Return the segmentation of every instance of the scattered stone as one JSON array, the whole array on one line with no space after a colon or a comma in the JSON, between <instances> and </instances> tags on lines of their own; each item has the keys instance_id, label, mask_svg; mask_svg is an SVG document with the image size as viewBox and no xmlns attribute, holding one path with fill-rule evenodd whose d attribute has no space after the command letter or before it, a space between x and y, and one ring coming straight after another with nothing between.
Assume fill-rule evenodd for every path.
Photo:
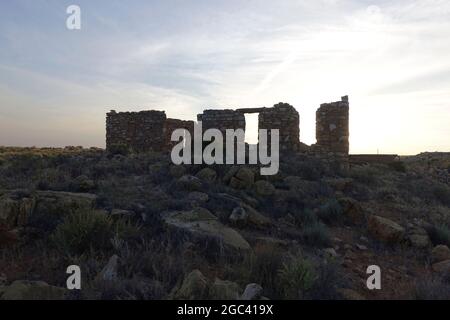
<instances>
[{"instance_id":1,"label":"scattered stone","mask_svg":"<svg viewBox=\"0 0 450 320\"><path fill-rule=\"evenodd\" d=\"M369 249L364 245L358 244L354 245L356 246L356 248L362 251L365 251Z\"/></svg>"},{"instance_id":2,"label":"scattered stone","mask_svg":"<svg viewBox=\"0 0 450 320\"><path fill-rule=\"evenodd\" d=\"M216 171L210 168L207 167L202 169L196 174L196 177L202 180L209 182L213 182L216 180L217 176L217 175Z\"/></svg>"},{"instance_id":3,"label":"scattered stone","mask_svg":"<svg viewBox=\"0 0 450 320\"><path fill-rule=\"evenodd\" d=\"M449 260L445 260L437 263L434 263L432 266L433 271L437 272L438 273L446 275L450 275L450 258Z\"/></svg>"},{"instance_id":4,"label":"scattered stone","mask_svg":"<svg viewBox=\"0 0 450 320\"><path fill-rule=\"evenodd\" d=\"M182 300L199 300L208 298L209 290L209 285L208 281L204 275L200 271L196 269L194 270L185 277L182 283L181 287L175 294L174 298Z\"/></svg>"},{"instance_id":5,"label":"scattered stone","mask_svg":"<svg viewBox=\"0 0 450 320\"><path fill-rule=\"evenodd\" d=\"M190 175L185 175L180 178L177 181L178 186L186 190L191 191L201 191L202 187L202 183L200 179L194 176Z\"/></svg>"},{"instance_id":6,"label":"scattered stone","mask_svg":"<svg viewBox=\"0 0 450 320\"><path fill-rule=\"evenodd\" d=\"M263 289L260 285L255 283L252 283L247 285L242 295L241 296L241 300L260 300L262 296L263 290Z\"/></svg>"},{"instance_id":7,"label":"scattered stone","mask_svg":"<svg viewBox=\"0 0 450 320\"><path fill-rule=\"evenodd\" d=\"M238 250L249 250L250 246L246 240L235 230L225 226L218 221L217 217L213 215L210 211L204 208L198 207L190 211L176 211L163 213L162 216L163 221L172 227L186 231L194 236L212 238L216 239L223 243L227 248Z\"/></svg>"},{"instance_id":8,"label":"scattered stone","mask_svg":"<svg viewBox=\"0 0 450 320\"><path fill-rule=\"evenodd\" d=\"M188 199L198 205L200 205L206 203L209 199L209 198L208 194L201 192L195 191L188 193Z\"/></svg>"},{"instance_id":9,"label":"scattered stone","mask_svg":"<svg viewBox=\"0 0 450 320\"><path fill-rule=\"evenodd\" d=\"M445 245L436 245L438 246L434 247L431 253L431 258L433 263L436 263L441 262L446 260L450 260L450 249Z\"/></svg>"},{"instance_id":10,"label":"scattered stone","mask_svg":"<svg viewBox=\"0 0 450 320\"><path fill-rule=\"evenodd\" d=\"M272 220L262 214L255 209L248 205L242 203L242 207L247 211L248 215L248 224L258 228L265 228L271 226L272 226Z\"/></svg>"},{"instance_id":11,"label":"scattered stone","mask_svg":"<svg viewBox=\"0 0 450 320\"><path fill-rule=\"evenodd\" d=\"M364 210L360 204L357 200L351 198L345 197L346 198L342 198L338 199L338 202L342 208L343 212L343 213L352 223L356 224L360 224L364 222L365 218Z\"/></svg>"},{"instance_id":12,"label":"scattered stone","mask_svg":"<svg viewBox=\"0 0 450 320\"><path fill-rule=\"evenodd\" d=\"M333 248L325 248L327 249L323 249L324 253L330 257L334 258L338 256L338 255L335 249Z\"/></svg>"},{"instance_id":13,"label":"scattered stone","mask_svg":"<svg viewBox=\"0 0 450 320\"><path fill-rule=\"evenodd\" d=\"M400 241L403 237L405 229L395 222L386 218L374 215L371 215L368 220L368 229L374 238L387 243L396 243Z\"/></svg>"},{"instance_id":14,"label":"scattered stone","mask_svg":"<svg viewBox=\"0 0 450 320\"><path fill-rule=\"evenodd\" d=\"M239 207L234 208L229 218L230 222L235 225L241 227L245 226L247 224L248 220L248 216L249 216L247 212L243 207L239 206Z\"/></svg>"},{"instance_id":15,"label":"scattered stone","mask_svg":"<svg viewBox=\"0 0 450 320\"><path fill-rule=\"evenodd\" d=\"M239 294L240 290L239 285L236 283L231 281L223 280L216 278L210 289L210 297L208 298L215 300L238 300L240 296Z\"/></svg>"},{"instance_id":16,"label":"scattered stone","mask_svg":"<svg viewBox=\"0 0 450 320\"><path fill-rule=\"evenodd\" d=\"M257 194L261 196L272 196L275 192L275 187L269 182L265 180L260 180L255 183L255 189Z\"/></svg>"},{"instance_id":17,"label":"scattered stone","mask_svg":"<svg viewBox=\"0 0 450 320\"><path fill-rule=\"evenodd\" d=\"M64 300L67 290L63 288L48 285L48 284L42 281L37 281L17 280L10 285L3 288L3 292L0 297L0 300Z\"/></svg>"}]
</instances>

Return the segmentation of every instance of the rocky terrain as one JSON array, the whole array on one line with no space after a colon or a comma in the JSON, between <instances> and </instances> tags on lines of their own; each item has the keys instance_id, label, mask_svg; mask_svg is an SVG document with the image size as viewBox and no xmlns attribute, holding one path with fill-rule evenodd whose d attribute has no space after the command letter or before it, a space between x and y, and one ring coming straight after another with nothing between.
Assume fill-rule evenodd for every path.
<instances>
[{"instance_id":1,"label":"rocky terrain","mask_svg":"<svg viewBox=\"0 0 450 320\"><path fill-rule=\"evenodd\" d=\"M63 149L0 148L0 299L450 299L450 153L425 153L390 164L354 165L345 171L332 160L319 159L303 154L281 156L280 172L274 176L259 176L259 168L248 166L173 166L167 153L130 154L125 150L106 151L92 148L67 147ZM82 270L82 290L66 290L66 267L77 264ZM370 291L366 286L368 265L379 265L382 273L382 289Z\"/></svg>"}]
</instances>

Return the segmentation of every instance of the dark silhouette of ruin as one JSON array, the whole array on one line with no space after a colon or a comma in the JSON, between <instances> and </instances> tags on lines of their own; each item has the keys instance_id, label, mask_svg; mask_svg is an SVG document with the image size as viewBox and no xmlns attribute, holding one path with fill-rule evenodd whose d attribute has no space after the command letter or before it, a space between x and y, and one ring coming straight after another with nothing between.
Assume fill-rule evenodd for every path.
<instances>
[{"instance_id":1,"label":"dark silhouette of ruin","mask_svg":"<svg viewBox=\"0 0 450 320\"><path fill-rule=\"evenodd\" d=\"M349 104L348 97L344 96L340 101L322 104L316 114L316 135L317 143L309 147L300 142L300 116L294 107L286 103L279 103L271 107L216 110L205 110L197 116L197 120L202 122L203 130L213 128L220 129L224 134L226 129L246 129L245 113L258 113L258 125L260 129L279 129L280 143L280 151L302 152L307 148L317 153L333 153L346 156L349 151ZM137 152L154 151L170 151L177 142L171 142L171 133L178 128L183 128L187 130L193 135L194 121L189 121L167 118L164 111L118 112L112 111L107 113L106 124L106 146L108 150L115 145L124 145Z\"/></svg>"}]
</instances>

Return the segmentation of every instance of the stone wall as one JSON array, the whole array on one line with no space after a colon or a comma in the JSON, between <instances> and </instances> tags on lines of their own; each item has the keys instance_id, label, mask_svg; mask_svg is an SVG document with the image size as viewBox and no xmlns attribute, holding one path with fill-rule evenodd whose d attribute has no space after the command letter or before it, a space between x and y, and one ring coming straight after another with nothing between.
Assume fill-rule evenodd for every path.
<instances>
[{"instance_id":1,"label":"stone wall","mask_svg":"<svg viewBox=\"0 0 450 320\"><path fill-rule=\"evenodd\" d=\"M343 96L340 101L322 104L316 113L316 135L317 143L315 147L325 152L329 152L347 154L349 153L349 105L348 96Z\"/></svg>"},{"instance_id":2,"label":"stone wall","mask_svg":"<svg viewBox=\"0 0 450 320\"><path fill-rule=\"evenodd\" d=\"M165 140L164 133L165 127L166 115L164 111L157 111L125 112L120 112L118 113L113 110L107 114L106 123L106 147L108 149L115 145L126 145L134 151L139 152L147 151L151 150L156 151L160 151L164 150Z\"/></svg>"},{"instance_id":3,"label":"stone wall","mask_svg":"<svg viewBox=\"0 0 450 320\"><path fill-rule=\"evenodd\" d=\"M193 140L194 136L194 121L187 121L176 119L168 118L165 122L165 127L164 131L165 139L165 150L170 150L178 143L177 141L173 142L172 143L171 138L172 132L176 129L184 129L188 130L191 136L191 141Z\"/></svg>"},{"instance_id":4,"label":"stone wall","mask_svg":"<svg viewBox=\"0 0 450 320\"><path fill-rule=\"evenodd\" d=\"M300 139L299 141L300 132L299 123L300 119L299 114L294 107L286 103L278 103L272 108L264 108L259 114L258 123L259 121L259 129L279 129L280 145L280 151L299 151L300 145Z\"/></svg>"},{"instance_id":5,"label":"stone wall","mask_svg":"<svg viewBox=\"0 0 450 320\"><path fill-rule=\"evenodd\" d=\"M243 113L234 110L228 109L224 110L206 110L201 114L197 115L197 120L202 122L203 131L211 128L215 128L221 130L225 138L225 129L241 129L245 130L245 117Z\"/></svg>"}]
</instances>

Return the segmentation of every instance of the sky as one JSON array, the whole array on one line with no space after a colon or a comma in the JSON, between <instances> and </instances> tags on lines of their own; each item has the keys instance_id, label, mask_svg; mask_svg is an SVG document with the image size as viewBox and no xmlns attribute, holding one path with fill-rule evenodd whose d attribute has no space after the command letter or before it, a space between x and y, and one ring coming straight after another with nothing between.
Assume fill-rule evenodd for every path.
<instances>
[{"instance_id":1,"label":"sky","mask_svg":"<svg viewBox=\"0 0 450 320\"><path fill-rule=\"evenodd\" d=\"M195 120L198 113L207 108L269 107L279 102L288 102L300 112L300 136L302 143L315 144L315 112L321 103L337 101L344 95L350 95L350 153L383 153L414 154L424 151L450 151L450 0L395 1L319 0L310 1L294 0L166 0L162 1L134 0L123 1L113 0L0 0L0 145L17 146L59 146L76 145L105 147L105 113L112 109L118 111L165 110L168 117ZM67 7L74 4L81 8L81 30L70 30L66 28ZM256 130L255 119L248 118L249 141Z\"/></svg>"}]
</instances>

